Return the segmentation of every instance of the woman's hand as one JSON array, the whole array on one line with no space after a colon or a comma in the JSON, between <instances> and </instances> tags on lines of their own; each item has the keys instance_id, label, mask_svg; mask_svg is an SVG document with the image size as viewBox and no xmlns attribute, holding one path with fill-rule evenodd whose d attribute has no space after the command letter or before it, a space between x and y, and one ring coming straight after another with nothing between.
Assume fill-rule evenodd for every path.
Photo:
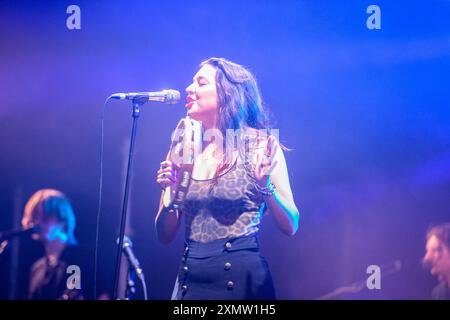
<instances>
[{"instance_id":1,"label":"woman's hand","mask_svg":"<svg viewBox=\"0 0 450 320\"><path fill-rule=\"evenodd\" d=\"M286 163L283 152L277 140L272 135L259 144L261 146L256 150L254 174L258 187L271 189L275 186L276 192L267 197L263 197L268 210L272 213L280 228L286 234L291 236L295 234L298 228L300 215L294 201L290 184ZM274 186L270 187L271 183Z\"/></svg>"},{"instance_id":2,"label":"woman's hand","mask_svg":"<svg viewBox=\"0 0 450 320\"><path fill-rule=\"evenodd\" d=\"M157 236L160 241L167 244L175 238L180 222L179 218L181 213L178 209L174 210L166 210L172 203L175 192L175 188L177 181L177 174L179 167L175 165L170 161L167 160L162 162L160 168L157 172L156 182L158 183L163 190L161 197L159 209L155 221ZM166 187L171 187L170 192L166 192Z\"/></svg>"},{"instance_id":3,"label":"woman's hand","mask_svg":"<svg viewBox=\"0 0 450 320\"><path fill-rule=\"evenodd\" d=\"M265 187L269 184L270 176L277 164L275 157L279 147L278 143L276 141L275 137L269 136L264 142L260 142L258 147L255 153L255 161L254 174L257 184L261 187Z\"/></svg>"},{"instance_id":4,"label":"woman's hand","mask_svg":"<svg viewBox=\"0 0 450 320\"><path fill-rule=\"evenodd\" d=\"M164 189L168 186L174 187L176 185L177 181L177 172L179 168L174 165L171 161L167 160L162 162L160 168L157 172L156 182L159 184L162 189Z\"/></svg>"}]
</instances>

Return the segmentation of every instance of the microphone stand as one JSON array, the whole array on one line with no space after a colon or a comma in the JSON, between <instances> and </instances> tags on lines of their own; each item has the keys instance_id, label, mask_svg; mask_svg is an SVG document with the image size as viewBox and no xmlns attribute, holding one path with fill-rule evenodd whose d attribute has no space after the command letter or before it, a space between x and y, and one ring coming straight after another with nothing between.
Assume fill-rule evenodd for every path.
<instances>
[{"instance_id":1,"label":"microphone stand","mask_svg":"<svg viewBox=\"0 0 450 320\"><path fill-rule=\"evenodd\" d=\"M135 280L135 272L133 268L132 268L129 263L129 267L127 277L127 284L126 289L125 296L127 300L132 300L133 297L136 292L135 283L134 278Z\"/></svg>"},{"instance_id":2,"label":"microphone stand","mask_svg":"<svg viewBox=\"0 0 450 320\"><path fill-rule=\"evenodd\" d=\"M32 234L40 232L39 231L39 227L37 226L30 226L32 227L8 230L0 232L0 255L2 254L8 245L10 240L14 238Z\"/></svg>"},{"instance_id":3,"label":"microphone stand","mask_svg":"<svg viewBox=\"0 0 450 320\"><path fill-rule=\"evenodd\" d=\"M127 282L125 294L126 300L132 300L134 296L136 293L136 280L135 282L136 275L140 281L142 286L143 296L143 300L148 300L147 292L147 288L145 278L143 272L141 268L135 269L130 260L128 258L128 265Z\"/></svg>"},{"instance_id":4,"label":"microphone stand","mask_svg":"<svg viewBox=\"0 0 450 320\"><path fill-rule=\"evenodd\" d=\"M115 272L114 285L113 298L117 300L118 294L118 287L119 283L120 267L122 255L122 251L124 239L127 211L128 198L129 194L129 183L132 164L137 128L137 121L139 117L140 113L140 107L145 103L144 99L137 98L132 100L132 129L131 133L128 160L127 170L126 174L124 195L123 199L119 237L116 256Z\"/></svg>"},{"instance_id":5,"label":"microphone stand","mask_svg":"<svg viewBox=\"0 0 450 320\"><path fill-rule=\"evenodd\" d=\"M143 297L144 300L148 300L148 296L146 282L144 273L137 258L134 254L132 250L132 243L130 239L124 234L123 243L124 241L123 248L123 252L127 259L128 264L127 275L127 279L125 293L125 299L130 300L133 298L136 292L136 283L135 278L137 277L142 285ZM119 240L117 238L117 243Z\"/></svg>"}]
</instances>

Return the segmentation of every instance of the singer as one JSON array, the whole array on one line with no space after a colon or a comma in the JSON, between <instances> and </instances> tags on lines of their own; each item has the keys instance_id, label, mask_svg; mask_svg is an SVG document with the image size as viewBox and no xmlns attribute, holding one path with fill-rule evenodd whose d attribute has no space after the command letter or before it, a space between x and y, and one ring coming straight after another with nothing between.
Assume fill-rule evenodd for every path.
<instances>
[{"instance_id":1,"label":"singer","mask_svg":"<svg viewBox=\"0 0 450 320\"><path fill-rule=\"evenodd\" d=\"M256 142L245 148L224 146L224 139L202 139L202 147L194 162L190 184L183 205L179 207L173 207L165 194L168 187L175 188L179 180L180 165L169 159L162 162L155 181L163 188L160 207L154 222L159 240L166 244L172 241L176 234L183 216L185 221L185 247L174 289L172 299L188 299L192 300L221 299L231 300L258 299L270 300L276 298L273 283L267 262L260 254L258 236L263 213L267 210L273 215L277 224L284 233L292 237L298 229L299 213L293 198L283 151L287 149L279 143L274 135L259 136L258 131L269 129L268 112L263 106L255 78L246 68L223 58L210 58L202 63L191 84L187 88L187 116L201 123L202 134L215 129L224 137L231 131L245 133L239 136L257 136Z\"/></svg>"}]
</instances>

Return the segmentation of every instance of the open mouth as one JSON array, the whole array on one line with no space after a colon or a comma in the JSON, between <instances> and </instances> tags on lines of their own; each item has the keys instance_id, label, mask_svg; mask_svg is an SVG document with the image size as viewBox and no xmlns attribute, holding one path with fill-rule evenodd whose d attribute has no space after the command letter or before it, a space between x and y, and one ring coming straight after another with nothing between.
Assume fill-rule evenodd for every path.
<instances>
[{"instance_id":1,"label":"open mouth","mask_svg":"<svg viewBox=\"0 0 450 320\"><path fill-rule=\"evenodd\" d=\"M192 102L188 102L186 105L186 108L189 109L191 108L195 101L190 101Z\"/></svg>"},{"instance_id":2,"label":"open mouth","mask_svg":"<svg viewBox=\"0 0 450 320\"><path fill-rule=\"evenodd\" d=\"M195 102L196 100L189 96L187 96L186 101L187 99L186 108L189 109L190 109Z\"/></svg>"}]
</instances>

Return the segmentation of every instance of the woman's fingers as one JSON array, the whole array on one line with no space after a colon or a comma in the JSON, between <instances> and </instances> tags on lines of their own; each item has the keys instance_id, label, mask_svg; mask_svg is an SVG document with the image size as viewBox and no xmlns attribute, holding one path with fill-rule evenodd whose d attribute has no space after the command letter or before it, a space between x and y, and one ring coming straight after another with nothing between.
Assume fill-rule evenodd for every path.
<instances>
[{"instance_id":1,"label":"woman's fingers","mask_svg":"<svg viewBox=\"0 0 450 320\"><path fill-rule=\"evenodd\" d=\"M176 182L176 172L172 171L164 171L159 173L158 172L157 178L162 179L162 178L166 178L172 180L174 182Z\"/></svg>"},{"instance_id":2,"label":"woman's fingers","mask_svg":"<svg viewBox=\"0 0 450 320\"><path fill-rule=\"evenodd\" d=\"M161 166L157 172L156 182L163 188L167 187L167 186L175 184L176 182L177 171L175 170L174 169L172 162L168 160L165 160L160 163Z\"/></svg>"},{"instance_id":3,"label":"woman's fingers","mask_svg":"<svg viewBox=\"0 0 450 320\"><path fill-rule=\"evenodd\" d=\"M259 151L256 155L256 171L257 176L261 177L271 175L277 164L277 162L275 159L279 147L276 141L272 136L268 138L266 146Z\"/></svg>"},{"instance_id":4,"label":"woman's fingers","mask_svg":"<svg viewBox=\"0 0 450 320\"><path fill-rule=\"evenodd\" d=\"M166 161L161 162L160 165L160 169L172 168L173 166L172 162L166 160Z\"/></svg>"},{"instance_id":5,"label":"woman's fingers","mask_svg":"<svg viewBox=\"0 0 450 320\"><path fill-rule=\"evenodd\" d=\"M159 184L162 189L164 189L168 186L170 186L173 184L167 179L157 179L157 183Z\"/></svg>"},{"instance_id":6,"label":"woman's fingers","mask_svg":"<svg viewBox=\"0 0 450 320\"><path fill-rule=\"evenodd\" d=\"M179 168L177 165L169 160L165 160L160 163L161 168L171 167L176 170L180 169Z\"/></svg>"},{"instance_id":7,"label":"woman's fingers","mask_svg":"<svg viewBox=\"0 0 450 320\"><path fill-rule=\"evenodd\" d=\"M162 168L169 166L173 165L172 164L171 161L167 160L163 161L160 163L160 165Z\"/></svg>"},{"instance_id":8,"label":"woman's fingers","mask_svg":"<svg viewBox=\"0 0 450 320\"><path fill-rule=\"evenodd\" d=\"M170 185L174 185L175 181L172 180L172 179L164 177L158 177L156 180L159 185L163 188L164 188Z\"/></svg>"},{"instance_id":9,"label":"woman's fingers","mask_svg":"<svg viewBox=\"0 0 450 320\"><path fill-rule=\"evenodd\" d=\"M177 172L170 167L168 167L164 169L159 169L157 172L157 174L165 173L168 174L166 173L171 173L175 174Z\"/></svg>"},{"instance_id":10,"label":"woman's fingers","mask_svg":"<svg viewBox=\"0 0 450 320\"><path fill-rule=\"evenodd\" d=\"M278 144L275 143L275 139L271 137L267 145L265 161L267 165L272 165L273 162L275 158L275 156L278 150Z\"/></svg>"},{"instance_id":11,"label":"woman's fingers","mask_svg":"<svg viewBox=\"0 0 450 320\"><path fill-rule=\"evenodd\" d=\"M166 184L169 185L167 184L172 184L175 182L169 178L161 177L159 177L156 179L158 183Z\"/></svg>"}]
</instances>

